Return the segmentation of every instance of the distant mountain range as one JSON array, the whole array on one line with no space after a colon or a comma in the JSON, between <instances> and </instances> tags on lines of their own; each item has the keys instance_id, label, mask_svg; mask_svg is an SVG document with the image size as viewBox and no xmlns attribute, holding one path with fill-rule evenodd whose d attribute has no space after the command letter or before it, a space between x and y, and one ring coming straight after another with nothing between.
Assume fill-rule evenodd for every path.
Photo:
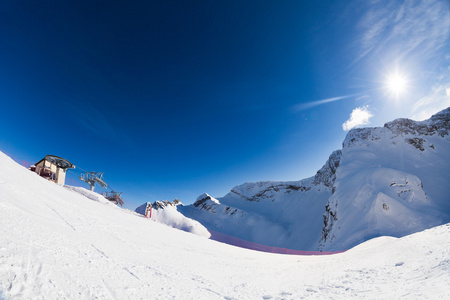
<instances>
[{"instance_id":1,"label":"distant mountain range","mask_svg":"<svg viewBox=\"0 0 450 300\"><path fill-rule=\"evenodd\" d=\"M406 119L397 119L380 127L352 129L346 136L341 150L334 151L321 169L312 177L298 181L280 182L268 181L243 184L234 188L225 196L217 199L203 193L192 205L185 206L179 203L155 206L154 210L159 211L157 221L205 236L205 231L201 227L260 244L291 249L334 251L348 249L371 238L385 235L399 237L449 222L450 216L450 107L421 122ZM169 208L173 212L162 213Z\"/></svg>"}]
</instances>

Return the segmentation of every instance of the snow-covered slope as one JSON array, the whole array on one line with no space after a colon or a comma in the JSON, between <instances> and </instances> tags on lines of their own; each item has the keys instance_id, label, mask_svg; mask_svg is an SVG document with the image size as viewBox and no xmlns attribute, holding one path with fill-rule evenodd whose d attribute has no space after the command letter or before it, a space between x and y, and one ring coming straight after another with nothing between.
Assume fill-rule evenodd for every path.
<instances>
[{"instance_id":1,"label":"snow-covered slope","mask_svg":"<svg viewBox=\"0 0 450 300\"><path fill-rule=\"evenodd\" d=\"M381 128L351 129L343 143L343 149L333 152L321 170L313 177L299 181L246 183L234 188L224 197L215 199L207 194L201 195L193 205L176 207L185 216L196 220L209 229L250 241L266 245L301 250L318 250L335 251L348 249L370 238L385 235L399 237L450 221L450 140L449 135L450 107L421 123L402 118L386 124Z\"/></svg>"},{"instance_id":2,"label":"snow-covered slope","mask_svg":"<svg viewBox=\"0 0 450 300\"><path fill-rule=\"evenodd\" d=\"M364 128L351 130L343 142L342 159L338 169L334 186L335 192L329 199L325 219L326 225L322 234L321 247L328 250L333 250L349 248L373 237L384 235L399 237L450 221L450 107L425 121L417 122L407 119L399 119L386 124L383 128Z\"/></svg>"},{"instance_id":3,"label":"snow-covered slope","mask_svg":"<svg viewBox=\"0 0 450 300\"><path fill-rule=\"evenodd\" d=\"M102 195L92 191L86 189L82 187L78 187L74 186L64 185L65 188L78 193L92 200L97 201L104 203L113 203L107 199Z\"/></svg>"},{"instance_id":4,"label":"snow-covered slope","mask_svg":"<svg viewBox=\"0 0 450 300\"><path fill-rule=\"evenodd\" d=\"M450 224L438 227L399 239L385 237L374 239L344 253L330 256L294 256L265 253L234 247L168 227L106 202L96 201L40 178L0 153L0 298L13 299L244 299L359 298L416 298L445 299L450 297L448 286L450 279Z\"/></svg>"}]
</instances>

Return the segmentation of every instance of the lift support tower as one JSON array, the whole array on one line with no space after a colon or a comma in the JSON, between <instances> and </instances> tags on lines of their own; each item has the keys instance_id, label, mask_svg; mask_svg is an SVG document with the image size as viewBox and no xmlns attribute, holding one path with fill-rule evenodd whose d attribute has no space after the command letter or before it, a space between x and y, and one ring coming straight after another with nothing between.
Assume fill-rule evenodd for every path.
<instances>
[{"instance_id":1,"label":"lift support tower","mask_svg":"<svg viewBox=\"0 0 450 300\"><path fill-rule=\"evenodd\" d=\"M95 183L97 183L101 186L106 189L107 188L107 184L102 180L103 172L87 172L85 173L80 175L79 179L85 182L90 186L90 190L93 191L95 186Z\"/></svg>"}]
</instances>

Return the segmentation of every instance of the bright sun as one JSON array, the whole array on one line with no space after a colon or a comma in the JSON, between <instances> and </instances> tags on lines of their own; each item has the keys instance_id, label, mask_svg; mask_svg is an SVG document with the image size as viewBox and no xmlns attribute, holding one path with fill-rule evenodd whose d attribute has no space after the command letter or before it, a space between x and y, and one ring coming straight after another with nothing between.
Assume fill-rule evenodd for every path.
<instances>
[{"instance_id":1,"label":"bright sun","mask_svg":"<svg viewBox=\"0 0 450 300\"><path fill-rule=\"evenodd\" d=\"M407 79L405 75L398 72L397 72L390 74L387 78L387 80L386 85L390 92L397 96L405 92L407 88L408 83Z\"/></svg>"}]
</instances>

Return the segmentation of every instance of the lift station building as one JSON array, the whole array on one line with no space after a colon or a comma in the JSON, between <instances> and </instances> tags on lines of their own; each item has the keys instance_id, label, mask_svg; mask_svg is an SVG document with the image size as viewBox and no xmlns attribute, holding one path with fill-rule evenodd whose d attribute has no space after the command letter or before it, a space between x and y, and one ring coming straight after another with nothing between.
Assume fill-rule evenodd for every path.
<instances>
[{"instance_id":1,"label":"lift station building","mask_svg":"<svg viewBox=\"0 0 450 300\"><path fill-rule=\"evenodd\" d=\"M30 170L35 172L42 177L43 177L60 185L64 185L65 183L66 172L68 168L69 169L75 168L75 166L67 160L57 156L51 155L47 155L35 164L30 167Z\"/></svg>"}]
</instances>

